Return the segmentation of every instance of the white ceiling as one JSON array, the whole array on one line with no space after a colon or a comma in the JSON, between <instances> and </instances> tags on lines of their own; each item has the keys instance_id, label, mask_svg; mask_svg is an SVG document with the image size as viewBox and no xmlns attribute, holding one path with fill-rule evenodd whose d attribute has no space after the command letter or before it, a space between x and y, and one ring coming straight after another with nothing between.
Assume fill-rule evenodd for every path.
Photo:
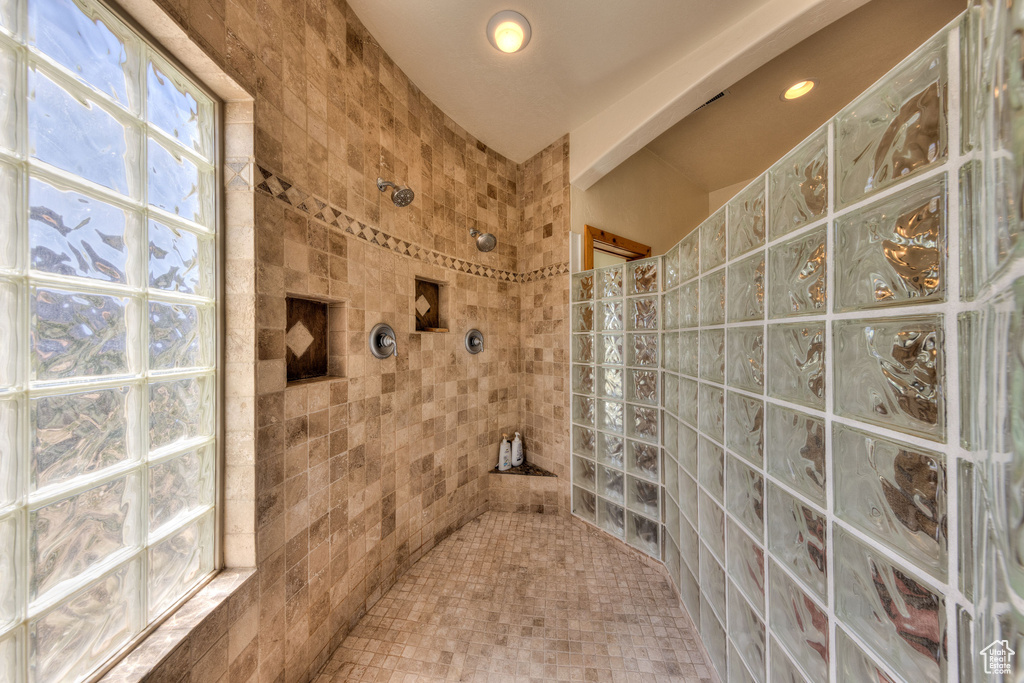
<instances>
[{"instance_id":1,"label":"white ceiling","mask_svg":"<svg viewBox=\"0 0 1024 683\"><path fill-rule=\"evenodd\" d=\"M669 67L756 10L773 3L768 0L464 0L348 0L352 8L390 57L428 97L465 129L493 149L520 163L563 135L584 123ZM500 54L489 44L484 30L491 15L506 8L521 12L531 22L532 40L522 52L511 55Z\"/></svg>"}]
</instances>

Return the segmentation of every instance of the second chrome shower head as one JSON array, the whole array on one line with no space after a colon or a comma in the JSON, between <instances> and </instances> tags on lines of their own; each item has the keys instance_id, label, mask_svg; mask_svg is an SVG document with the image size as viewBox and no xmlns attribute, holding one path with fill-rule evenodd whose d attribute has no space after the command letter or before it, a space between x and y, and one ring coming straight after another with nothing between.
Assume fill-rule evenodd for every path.
<instances>
[{"instance_id":1,"label":"second chrome shower head","mask_svg":"<svg viewBox=\"0 0 1024 683\"><path fill-rule=\"evenodd\" d=\"M470 235L476 239L476 245L479 251L484 252L488 252L494 249L497 244L497 239L492 233L483 233L471 227L470 231Z\"/></svg>"},{"instance_id":2,"label":"second chrome shower head","mask_svg":"<svg viewBox=\"0 0 1024 683\"><path fill-rule=\"evenodd\" d=\"M390 181L386 181L382 178L378 178L377 183L378 189L382 192L386 192L387 188L393 188L391 199L397 207L405 207L412 203L415 196L414 191L409 188L400 186Z\"/></svg>"}]
</instances>

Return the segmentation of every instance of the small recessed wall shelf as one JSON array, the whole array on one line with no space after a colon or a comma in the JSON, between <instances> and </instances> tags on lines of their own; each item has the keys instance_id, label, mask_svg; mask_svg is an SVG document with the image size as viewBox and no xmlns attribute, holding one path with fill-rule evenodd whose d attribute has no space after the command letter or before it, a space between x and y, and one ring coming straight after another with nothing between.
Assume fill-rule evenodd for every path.
<instances>
[{"instance_id":1,"label":"small recessed wall shelf","mask_svg":"<svg viewBox=\"0 0 1024 683\"><path fill-rule=\"evenodd\" d=\"M285 356L287 379L289 383L323 378L340 377L344 375L344 307L341 303L286 296Z\"/></svg>"},{"instance_id":2,"label":"small recessed wall shelf","mask_svg":"<svg viewBox=\"0 0 1024 683\"><path fill-rule=\"evenodd\" d=\"M415 330L421 332L449 332L448 328L444 326L442 317L443 293L443 287L441 283L423 279L415 278L415 287L414 307L416 316Z\"/></svg>"}]
</instances>

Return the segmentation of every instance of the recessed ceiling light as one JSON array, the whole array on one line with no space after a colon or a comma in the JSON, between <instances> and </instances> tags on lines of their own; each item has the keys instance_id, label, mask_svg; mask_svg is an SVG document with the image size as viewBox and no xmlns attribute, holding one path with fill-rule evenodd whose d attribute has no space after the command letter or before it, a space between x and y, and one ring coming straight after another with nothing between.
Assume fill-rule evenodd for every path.
<instances>
[{"instance_id":1,"label":"recessed ceiling light","mask_svg":"<svg viewBox=\"0 0 1024 683\"><path fill-rule=\"evenodd\" d=\"M786 100L793 100L805 95L815 87L817 81L810 79L806 79L798 82L791 86L782 93L781 99Z\"/></svg>"},{"instance_id":2,"label":"recessed ceiling light","mask_svg":"<svg viewBox=\"0 0 1024 683\"><path fill-rule=\"evenodd\" d=\"M531 36L531 28L529 23L523 15L512 10L504 10L494 15L487 24L487 36L492 46L504 53L513 53L522 49L529 43Z\"/></svg>"}]
</instances>

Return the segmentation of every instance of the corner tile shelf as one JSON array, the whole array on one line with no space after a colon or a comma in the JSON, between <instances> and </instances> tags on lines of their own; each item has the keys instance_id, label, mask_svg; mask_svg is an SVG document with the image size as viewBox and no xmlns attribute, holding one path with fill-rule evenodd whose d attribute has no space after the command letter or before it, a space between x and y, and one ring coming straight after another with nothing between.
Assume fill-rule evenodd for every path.
<instances>
[{"instance_id":1,"label":"corner tile shelf","mask_svg":"<svg viewBox=\"0 0 1024 683\"><path fill-rule=\"evenodd\" d=\"M528 476L545 477L558 477L555 474L528 462L524 462L523 464L505 471L500 471L496 465L491 471L492 474Z\"/></svg>"}]
</instances>

